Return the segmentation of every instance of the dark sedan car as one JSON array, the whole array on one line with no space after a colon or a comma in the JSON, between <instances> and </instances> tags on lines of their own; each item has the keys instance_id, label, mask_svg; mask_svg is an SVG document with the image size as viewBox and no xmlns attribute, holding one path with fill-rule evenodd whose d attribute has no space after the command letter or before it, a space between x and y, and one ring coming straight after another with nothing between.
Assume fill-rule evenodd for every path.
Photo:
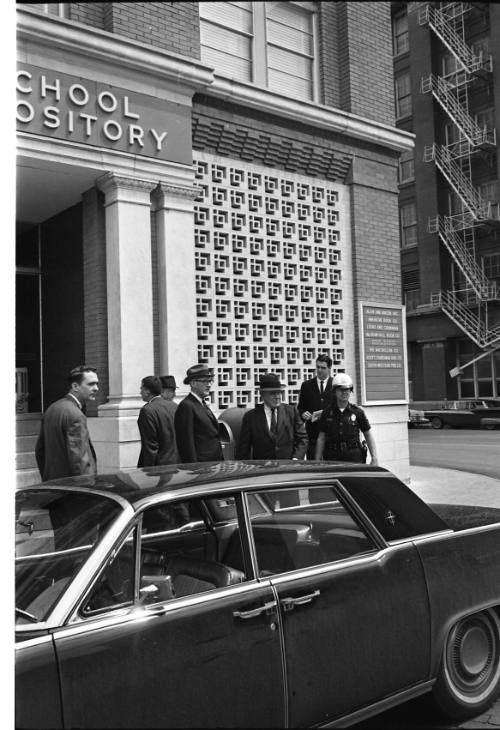
<instances>
[{"instance_id":1,"label":"dark sedan car","mask_svg":"<svg viewBox=\"0 0 500 730\"><path fill-rule=\"evenodd\" d=\"M500 425L500 398L480 398L478 399L466 399L458 401L454 401L440 409L424 411L424 416L430 421L431 425L434 429L440 429L444 426L455 427L477 428L481 427L490 428L494 428Z\"/></svg>"},{"instance_id":2,"label":"dark sedan car","mask_svg":"<svg viewBox=\"0 0 500 730\"><path fill-rule=\"evenodd\" d=\"M16 512L16 726L22 728L332 727L348 725L430 690L442 711L455 719L479 715L498 695L500 684L500 509L439 505L430 508L393 475L380 467L312 462L225 462L124 471L117 474L70 478L18 489Z\"/></svg>"}]
</instances>

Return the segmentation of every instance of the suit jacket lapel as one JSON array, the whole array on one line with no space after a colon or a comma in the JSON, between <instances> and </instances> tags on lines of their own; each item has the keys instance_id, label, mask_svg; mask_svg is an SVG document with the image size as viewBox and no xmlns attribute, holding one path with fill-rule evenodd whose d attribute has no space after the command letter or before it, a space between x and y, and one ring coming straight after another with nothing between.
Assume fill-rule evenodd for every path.
<instances>
[{"instance_id":1,"label":"suit jacket lapel","mask_svg":"<svg viewBox=\"0 0 500 730\"><path fill-rule=\"evenodd\" d=\"M206 416L212 423L218 427L218 423L216 418L212 411L207 407L203 404L195 397L190 393L189 395L196 404L198 410Z\"/></svg>"}]
</instances>

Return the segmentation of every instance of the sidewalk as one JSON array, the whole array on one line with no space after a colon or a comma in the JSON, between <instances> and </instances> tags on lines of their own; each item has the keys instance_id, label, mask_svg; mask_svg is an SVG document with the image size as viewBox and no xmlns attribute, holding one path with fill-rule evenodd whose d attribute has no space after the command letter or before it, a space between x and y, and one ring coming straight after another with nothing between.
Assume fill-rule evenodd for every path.
<instances>
[{"instance_id":1,"label":"sidewalk","mask_svg":"<svg viewBox=\"0 0 500 730\"><path fill-rule=\"evenodd\" d=\"M410 466L410 488L425 501L434 502L444 502L448 501L459 504L500 507L500 479L495 479L487 476L451 469L432 467Z\"/></svg>"}]
</instances>

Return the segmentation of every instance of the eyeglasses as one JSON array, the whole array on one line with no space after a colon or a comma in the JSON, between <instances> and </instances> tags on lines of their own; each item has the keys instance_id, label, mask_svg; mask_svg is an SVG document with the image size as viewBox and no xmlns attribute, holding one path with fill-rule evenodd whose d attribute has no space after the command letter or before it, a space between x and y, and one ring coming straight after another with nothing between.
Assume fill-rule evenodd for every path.
<instances>
[{"instance_id":1,"label":"eyeglasses","mask_svg":"<svg viewBox=\"0 0 500 730\"><path fill-rule=\"evenodd\" d=\"M336 390L338 390L343 393L349 393L353 391L353 389L352 387L346 388L338 388L337 386Z\"/></svg>"},{"instance_id":2,"label":"eyeglasses","mask_svg":"<svg viewBox=\"0 0 500 730\"><path fill-rule=\"evenodd\" d=\"M196 382L200 382L208 385L212 385L214 382L214 380L212 379L196 379Z\"/></svg>"}]
</instances>

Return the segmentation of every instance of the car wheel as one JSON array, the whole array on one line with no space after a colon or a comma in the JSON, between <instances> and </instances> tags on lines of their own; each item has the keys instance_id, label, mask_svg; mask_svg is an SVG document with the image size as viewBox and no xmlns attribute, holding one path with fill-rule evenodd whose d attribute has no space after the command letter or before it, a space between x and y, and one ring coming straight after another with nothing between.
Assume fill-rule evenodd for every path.
<instances>
[{"instance_id":1,"label":"car wheel","mask_svg":"<svg viewBox=\"0 0 500 730\"><path fill-rule=\"evenodd\" d=\"M443 422L441 418L436 416L431 419L431 424L433 429L439 429L443 428Z\"/></svg>"},{"instance_id":2,"label":"car wheel","mask_svg":"<svg viewBox=\"0 0 500 730\"><path fill-rule=\"evenodd\" d=\"M434 699L440 710L449 717L455 719L466 719L480 714L488 708L500 692L500 618L494 610L490 609L470 616L459 621L451 630L446 640L439 675L433 690Z\"/></svg>"}]
</instances>

